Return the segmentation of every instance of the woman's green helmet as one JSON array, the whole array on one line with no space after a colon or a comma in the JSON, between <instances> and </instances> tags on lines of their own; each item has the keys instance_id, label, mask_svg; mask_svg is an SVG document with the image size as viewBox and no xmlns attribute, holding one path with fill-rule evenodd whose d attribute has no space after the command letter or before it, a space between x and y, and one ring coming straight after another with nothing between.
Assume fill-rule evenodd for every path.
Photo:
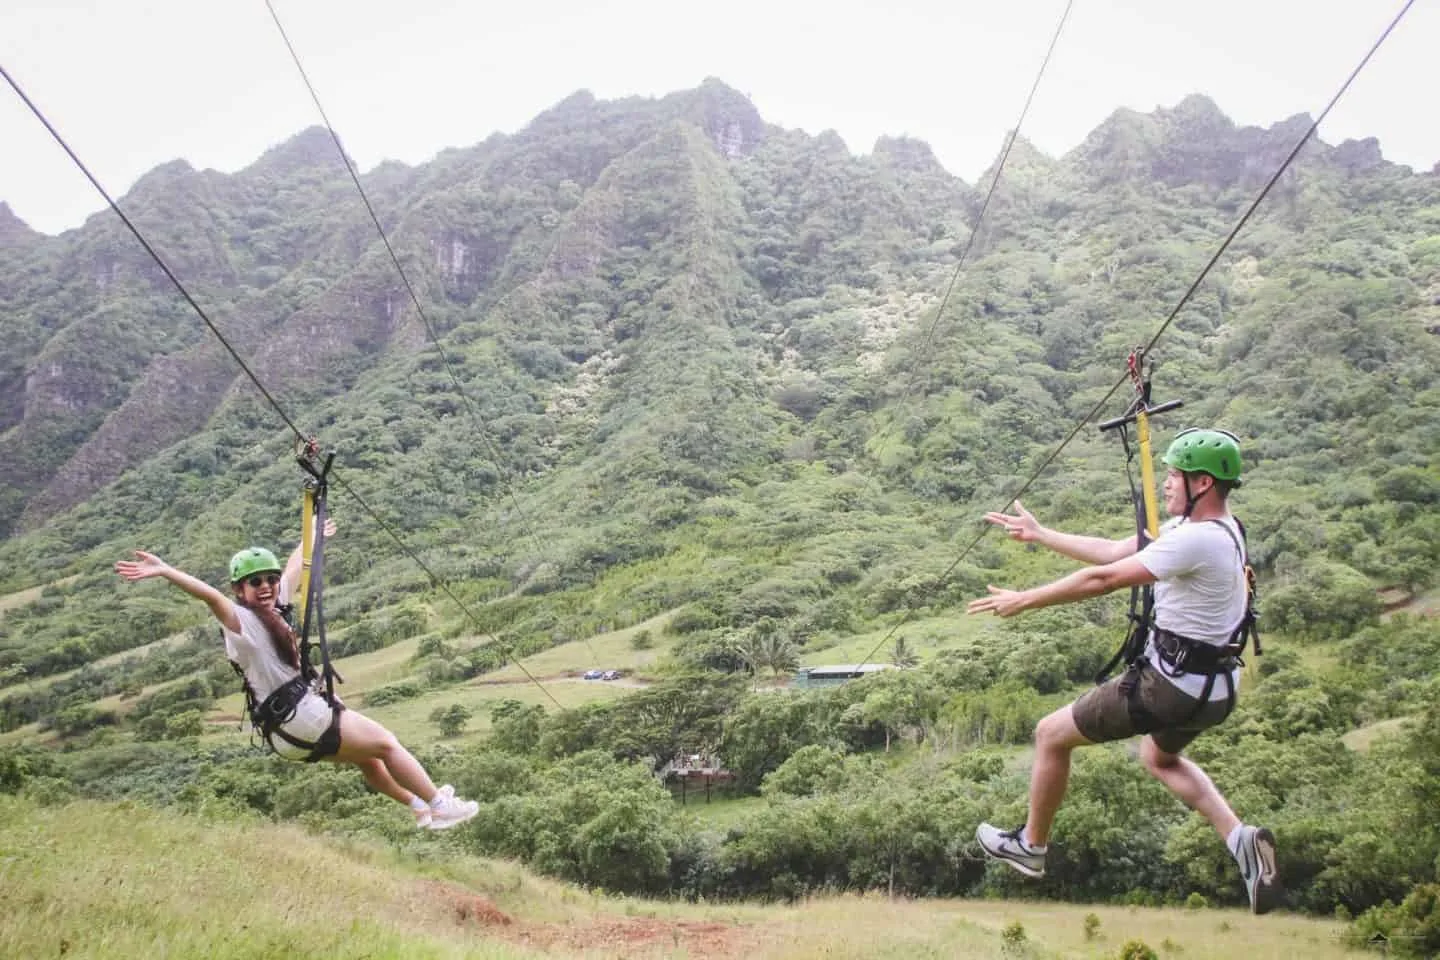
<instances>
[{"instance_id":1,"label":"woman's green helmet","mask_svg":"<svg viewBox=\"0 0 1440 960\"><path fill-rule=\"evenodd\" d=\"M1224 430L1188 428L1178 433L1162 458L1164 463L1183 472L1200 472L1208 474L1217 479L1231 482L1235 487L1240 484L1242 464L1238 438L1233 434Z\"/></svg>"},{"instance_id":2,"label":"woman's green helmet","mask_svg":"<svg viewBox=\"0 0 1440 960\"><path fill-rule=\"evenodd\" d=\"M230 583L236 583L256 573L267 572L282 572L283 570L275 555L268 549L261 547L249 547L235 554L231 559L229 565Z\"/></svg>"}]
</instances>

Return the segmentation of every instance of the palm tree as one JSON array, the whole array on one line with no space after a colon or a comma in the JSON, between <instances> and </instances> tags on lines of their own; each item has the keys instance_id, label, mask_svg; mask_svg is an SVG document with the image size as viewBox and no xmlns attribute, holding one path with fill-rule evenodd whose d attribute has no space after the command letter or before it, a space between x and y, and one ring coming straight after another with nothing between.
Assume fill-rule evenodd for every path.
<instances>
[{"instance_id":1,"label":"palm tree","mask_svg":"<svg viewBox=\"0 0 1440 960\"><path fill-rule=\"evenodd\" d=\"M893 665L902 670L916 666L919 662L919 656L906 642L905 637L901 636L896 638L890 660Z\"/></svg>"},{"instance_id":2,"label":"palm tree","mask_svg":"<svg viewBox=\"0 0 1440 960\"><path fill-rule=\"evenodd\" d=\"M799 664L799 647L787 633L777 628L773 620L766 618L756 622L748 631L731 638L731 649L754 674L765 668L769 668L777 679L782 672L792 672Z\"/></svg>"}]
</instances>

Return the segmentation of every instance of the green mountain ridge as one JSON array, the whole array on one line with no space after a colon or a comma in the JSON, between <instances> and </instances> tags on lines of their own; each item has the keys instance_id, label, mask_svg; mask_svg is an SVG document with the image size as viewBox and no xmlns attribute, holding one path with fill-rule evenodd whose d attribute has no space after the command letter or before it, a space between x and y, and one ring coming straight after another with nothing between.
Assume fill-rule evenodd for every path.
<instances>
[{"instance_id":1,"label":"green mountain ridge","mask_svg":"<svg viewBox=\"0 0 1440 960\"><path fill-rule=\"evenodd\" d=\"M323 131L311 128L233 176L169 165L152 172L124 201L299 428L337 454L331 508L342 527L326 553L327 619L342 654L393 657L356 699L419 731L429 710L457 705L507 662L624 629L655 651L643 683L551 713L519 699L493 708L481 752L435 750L488 803L473 850L532 862L553 875L644 892L792 899L818 889L895 889L913 895L1011 893L955 840L1024 790L1003 749L1024 748L1037 717L1089 682L1123 629L1123 597L991 623L960 612L989 583L1029 586L1073 565L977 532L983 511L1002 508L1124 374L1128 353L1152 337L1309 120L1238 128L1202 96L1147 114L1118 111L1065 157L1048 157L1018 139L963 270L955 272L986 191L949 176L922 142L895 137L856 157L836 134L780 130L718 80L657 99L569 96L520 132L364 176L425 315L418 314ZM1364 911L1429 888L1433 863L1433 718L1369 753L1349 749L1342 735L1425 713L1436 687L1430 621L1383 608L1433 596L1440 556L1440 178L1385 162L1372 142L1311 143L1161 337L1151 359L1156 399L1186 403L1157 424L1159 445L1181 424L1216 423L1243 436L1247 482L1235 497L1259 576L1268 649L1228 725L1196 750L1248 810L1283 836L1296 909ZM109 569L128 549L146 548L215 583L238 545L295 543L299 480L290 432L109 217L62 236L0 244L0 510L0 735L56 739L65 750L0 754L24 790L63 780L75 794L167 803L213 797L286 820L303 791L343 791L319 773L258 766L203 722L230 683L201 610L175 592L120 584ZM1162 791L1114 749L1085 761L1047 897L1237 902L1231 867ZM1023 496L1045 523L1115 537L1131 528L1122 448L1089 425ZM731 832L680 827L653 775L676 753L713 751L764 801ZM754 691L803 663L898 657L901 639L920 666L823 693ZM177 634L186 640L98 667L96 661ZM338 829L369 829L337 809ZM1124 410L1124 389L1099 414Z\"/></svg>"}]
</instances>

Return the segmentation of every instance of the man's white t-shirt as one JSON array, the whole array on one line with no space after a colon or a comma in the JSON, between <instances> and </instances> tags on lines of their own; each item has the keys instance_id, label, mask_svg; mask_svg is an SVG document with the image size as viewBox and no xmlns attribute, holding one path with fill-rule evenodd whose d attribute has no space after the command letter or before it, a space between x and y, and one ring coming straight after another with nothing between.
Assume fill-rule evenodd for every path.
<instances>
[{"instance_id":1,"label":"man's white t-shirt","mask_svg":"<svg viewBox=\"0 0 1440 960\"><path fill-rule=\"evenodd\" d=\"M238 604L233 604L242 630L236 633L222 627L227 657L239 665L252 689L258 704L262 702L278 687L298 676L299 671L282 660L276 652L268 631L258 616L250 610ZM278 596L283 599L289 596L289 585L282 580L278 588Z\"/></svg>"},{"instance_id":2,"label":"man's white t-shirt","mask_svg":"<svg viewBox=\"0 0 1440 960\"><path fill-rule=\"evenodd\" d=\"M1190 639L1219 646L1227 644L1244 616L1248 592L1242 556L1237 544L1242 541L1234 518L1227 515L1214 522L1189 522L1177 517L1161 526L1157 539L1136 554L1137 559L1158 579L1154 587L1156 627ZM1200 698L1208 677L1188 674L1173 677L1163 670L1162 675L1192 697ZM1209 699L1214 700L1229 696L1223 677L1217 675ZM1152 641L1145 652L1153 667L1160 668L1159 658ZM1238 691L1239 669L1231 672L1231 679Z\"/></svg>"}]
</instances>

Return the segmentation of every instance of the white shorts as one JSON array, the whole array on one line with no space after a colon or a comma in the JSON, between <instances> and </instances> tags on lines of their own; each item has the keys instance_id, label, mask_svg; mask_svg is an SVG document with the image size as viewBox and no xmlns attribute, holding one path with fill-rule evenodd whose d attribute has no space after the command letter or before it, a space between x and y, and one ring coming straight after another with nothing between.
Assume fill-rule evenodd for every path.
<instances>
[{"instance_id":1,"label":"white shorts","mask_svg":"<svg viewBox=\"0 0 1440 960\"><path fill-rule=\"evenodd\" d=\"M333 718L338 722L329 703L321 696L311 691L298 703L294 717L280 727L293 738L312 743L318 743L322 735L328 730ZM277 734L269 738L272 747L281 758L292 760L304 760L311 751L291 744Z\"/></svg>"}]
</instances>

